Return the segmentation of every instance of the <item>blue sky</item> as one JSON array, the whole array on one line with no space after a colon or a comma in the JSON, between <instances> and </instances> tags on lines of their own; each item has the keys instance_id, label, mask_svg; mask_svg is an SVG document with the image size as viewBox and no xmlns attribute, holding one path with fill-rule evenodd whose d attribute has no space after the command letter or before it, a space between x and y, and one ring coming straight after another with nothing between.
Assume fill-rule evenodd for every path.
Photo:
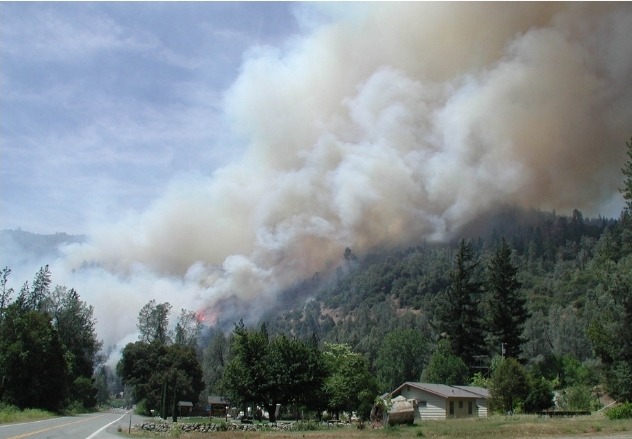
<instances>
[{"instance_id":1,"label":"blue sky","mask_svg":"<svg viewBox=\"0 0 632 439\"><path fill-rule=\"evenodd\" d=\"M194 173L208 174L238 154L242 146L230 140L222 126L221 104L224 91L238 75L244 52L260 45L280 46L299 29L292 3L184 2L167 3L71 2L65 3L1 2L0 7L0 58L0 228L19 228L39 233L84 233L88 222L116 219L127 210L142 210L165 189L166 184L174 175Z\"/></svg>"}]
</instances>

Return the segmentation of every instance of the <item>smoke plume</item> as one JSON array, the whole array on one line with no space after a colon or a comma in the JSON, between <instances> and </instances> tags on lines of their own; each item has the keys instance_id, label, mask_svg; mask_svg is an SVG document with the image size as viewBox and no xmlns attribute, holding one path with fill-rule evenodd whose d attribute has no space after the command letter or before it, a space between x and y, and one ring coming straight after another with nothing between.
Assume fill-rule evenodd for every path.
<instances>
[{"instance_id":1,"label":"smoke plume","mask_svg":"<svg viewBox=\"0 0 632 439\"><path fill-rule=\"evenodd\" d=\"M357 4L345 12L332 5L318 11L318 21L308 18L312 4L303 9L304 33L281 47L255 47L246 53L239 76L225 94L224 114L231 137L247 147L241 158L209 175L178 179L149 209L112 224L95 226L89 243L67 247L63 267L77 270L70 285L81 281L101 303L94 303L97 313L110 313L123 302L130 308L118 338L133 330L139 308L150 299L171 301L175 308L205 309L210 320L220 311L251 322L274 302L278 291L313 274L335 268L347 246L358 254L378 247L449 238L471 220L503 203L563 212L577 207L589 215L614 213L632 121L632 5L625 3L395 3Z\"/></svg>"}]
</instances>

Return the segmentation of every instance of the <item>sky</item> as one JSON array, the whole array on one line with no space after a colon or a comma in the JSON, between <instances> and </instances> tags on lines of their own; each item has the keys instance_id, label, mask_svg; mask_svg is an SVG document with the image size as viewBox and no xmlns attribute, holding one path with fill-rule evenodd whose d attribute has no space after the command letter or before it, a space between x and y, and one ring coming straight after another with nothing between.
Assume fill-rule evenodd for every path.
<instances>
[{"instance_id":1,"label":"sky","mask_svg":"<svg viewBox=\"0 0 632 439\"><path fill-rule=\"evenodd\" d=\"M1 2L0 15L3 24L0 30L0 106L1 159L0 172L0 229L24 229L36 233L87 233L91 222L115 220L127 211L140 211L161 194L174 176L201 173L207 175L239 153L244 147L227 138L222 119L222 95L238 74L244 53L252 48L265 45L281 45L297 31L299 26L291 3L185 2L168 3L72 2Z\"/></svg>"},{"instance_id":2,"label":"sky","mask_svg":"<svg viewBox=\"0 0 632 439\"><path fill-rule=\"evenodd\" d=\"M42 233L87 234L87 242L66 246L51 267L54 281L76 289L94 307L105 344L134 339L136 313L151 299L198 311L209 322L254 321L278 302L279 292L315 274L334 271L347 246L357 254L421 242L447 242L475 219L508 204L567 214L578 208L587 216L618 217L623 203L619 189L632 125L632 4L625 2L544 2L162 3L0 3L0 227ZM19 284L38 267L13 267Z\"/></svg>"}]
</instances>

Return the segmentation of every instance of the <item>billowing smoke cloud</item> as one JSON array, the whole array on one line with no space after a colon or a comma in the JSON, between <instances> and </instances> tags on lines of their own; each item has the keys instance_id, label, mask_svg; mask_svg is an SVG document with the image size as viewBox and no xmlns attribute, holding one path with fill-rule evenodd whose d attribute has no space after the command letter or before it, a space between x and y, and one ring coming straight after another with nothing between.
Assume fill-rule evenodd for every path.
<instances>
[{"instance_id":1,"label":"billowing smoke cloud","mask_svg":"<svg viewBox=\"0 0 632 439\"><path fill-rule=\"evenodd\" d=\"M341 17L335 5L318 15L334 17L319 25L310 22L309 31L282 48L258 47L246 54L240 75L225 95L225 115L231 135L248 147L240 159L210 175L180 179L143 214L132 215L116 224L93 229L90 243L66 248L65 267L78 268L86 261L98 264L98 268L78 270L72 284L80 277L100 303L94 303L97 313L121 312L121 302L129 306L125 324L100 317L101 328L119 328L119 338L133 330L139 308L151 298L170 301L175 307L205 308L211 319L217 311L252 320L274 302L275 294L285 286L335 267L347 245L359 254L375 247L448 238L471 220L503 203L563 211L577 207L589 215L613 213L632 122L632 5L625 3L409 3L358 4Z\"/></svg>"}]
</instances>

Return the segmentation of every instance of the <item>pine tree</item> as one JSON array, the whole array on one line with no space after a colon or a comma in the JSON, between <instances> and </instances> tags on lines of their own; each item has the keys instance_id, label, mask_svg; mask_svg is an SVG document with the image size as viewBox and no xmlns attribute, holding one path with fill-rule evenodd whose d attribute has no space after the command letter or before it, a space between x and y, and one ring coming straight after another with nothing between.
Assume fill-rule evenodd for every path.
<instances>
[{"instance_id":1,"label":"pine tree","mask_svg":"<svg viewBox=\"0 0 632 439\"><path fill-rule=\"evenodd\" d=\"M520 355L522 342L524 341L521 337L528 314L525 298L520 293L520 283L516 278L517 268L511 261L511 248L503 236L488 267L489 309L489 323L493 341L496 346L503 346L505 355L517 359Z\"/></svg>"},{"instance_id":2,"label":"pine tree","mask_svg":"<svg viewBox=\"0 0 632 439\"><path fill-rule=\"evenodd\" d=\"M438 314L440 322L439 329L449 337L454 354L463 360L470 368L474 366L474 357L484 352L484 335L481 311L479 306L482 289L482 284L477 278L478 261L475 256L471 243L462 240L457 250L453 269L450 274L451 283L443 296L444 301L439 305Z\"/></svg>"},{"instance_id":3,"label":"pine tree","mask_svg":"<svg viewBox=\"0 0 632 439\"><path fill-rule=\"evenodd\" d=\"M622 172L625 177L624 182L624 187L619 189L623 196L626 201L625 211L629 215L632 211L632 139L631 137L630 142L626 142L627 148L626 152L628 159L622 169Z\"/></svg>"}]
</instances>

